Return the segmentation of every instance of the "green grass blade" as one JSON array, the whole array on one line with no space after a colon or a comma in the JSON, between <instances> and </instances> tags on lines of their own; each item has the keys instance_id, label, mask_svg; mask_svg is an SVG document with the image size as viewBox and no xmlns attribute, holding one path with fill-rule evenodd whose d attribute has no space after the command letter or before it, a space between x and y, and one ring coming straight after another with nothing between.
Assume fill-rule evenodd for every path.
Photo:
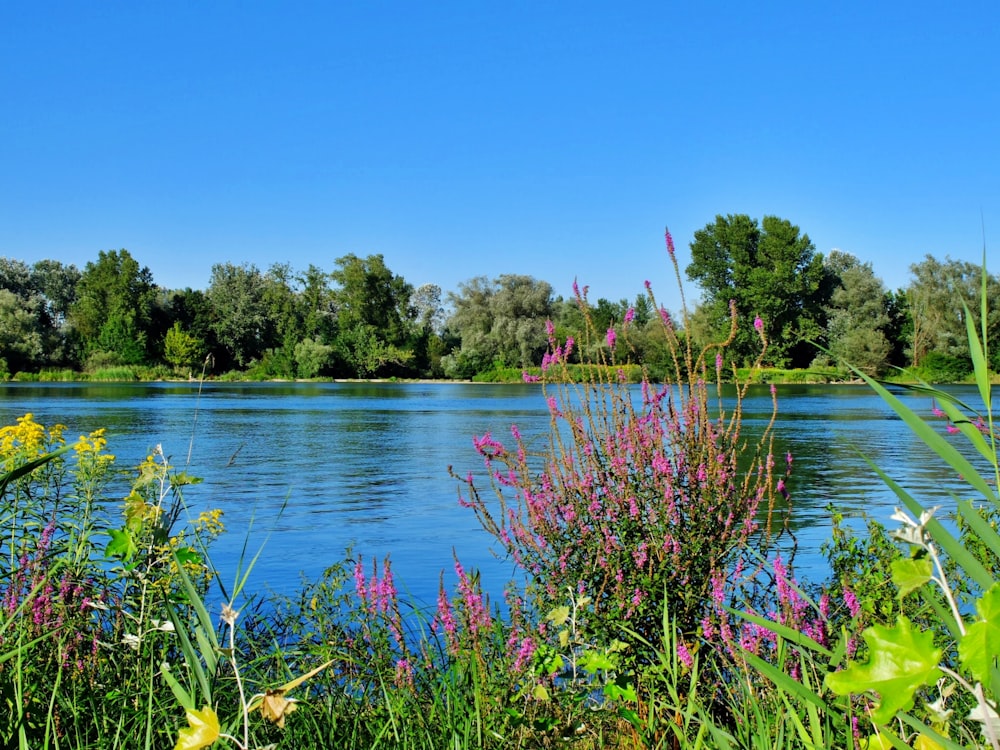
<instances>
[{"instance_id":1,"label":"green grass blade","mask_svg":"<svg viewBox=\"0 0 1000 750\"><path fill-rule=\"evenodd\" d=\"M896 412L912 432L971 485L992 502L1000 503L999 499L994 491L960 452L898 398L879 383L858 369L847 365L863 380Z\"/></svg>"},{"instance_id":2,"label":"green grass blade","mask_svg":"<svg viewBox=\"0 0 1000 750\"><path fill-rule=\"evenodd\" d=\"M743 656L757 670L766 677L780 689L797 696L808 703L825 710L826 706L825 701L819 696L791 677L763 659L749 652L743 652Z\"/></svg>"},{"instance_id":3,"label":"green grass blade","mask_svg":"<svg viewBox=\"0 0 1000 750\"><path fill-rule=\"evenodd\" d=\"M833 652L806 635L789 627L755 614L734 609L726 605L725 610L731 614L759 625L767 629L786 640L799 646L824 655L829 658L833 656Z\"/></svg>"},{"instance_id":4,"label":"green grass blade","mask_svg":"<svg viewBox=\"0 0 1000 750\"><path fill-rule=\"evenodd\" d=\"M945 553L964 569L969 576L984 588L989 588L994 578L973 555L935 518L931 518L926 524L926 528L929 534ZM918 518L926 509L869 459L865 458L866 461L883 481L901 500L913 516Z\"/></svg>"},{"instance_id":5,"label":"green grass blade","mask_svg":"<svg viewBox=\"0 0 1000 750\"><path fill-rule=\"evenodd\" d=\"M172 603L167 603L168 614L180 641L181 652L188 666L192 671L198 686L202 693L205 702L212 704L212 695L210 682L198 654L191 641L186 625L181 619Z\"/></svg>"},{"instance_id":6,"label":"green grass blade","mask_svg":"<svg viewBox=\"0 0 1000 750\"><path fill-rule=\"evenodd\" d=\"M971 358L973 363L975 378L983 402L989 411L991 397L989 369L986 358L987 354L983 345L980 337L976 329L971 315L963 300L963 308L964 312ZM986 322L985 297L985 286L983 290L981 320ZM985 277L982 282L985 285ZM986 334L984 329L984 338Z\"/></svg>"},{"instance_id":7,"label":"green grass blade","mask_svg":"<svg viewBox=\"0 0 1000 750\"><path fill-rule=\"evenodd\" d=\"M0 498L4 493L8 485L12 482L32 472L36 469L71 450L72 446L66 445L52 452L45 454L14 469L0 476Z\"/></svg>"},{"instance_id":8,"label":"green grass blade","mask_svg":"<svg viewBox=\"0 0 1000 750\"><path fill-rule=\"evenodd\" d=\"M976 537L1000 560L1000 536L984 518L971 501L958 501L957 506L958 511Z\"/></svg>"}]
</instances>

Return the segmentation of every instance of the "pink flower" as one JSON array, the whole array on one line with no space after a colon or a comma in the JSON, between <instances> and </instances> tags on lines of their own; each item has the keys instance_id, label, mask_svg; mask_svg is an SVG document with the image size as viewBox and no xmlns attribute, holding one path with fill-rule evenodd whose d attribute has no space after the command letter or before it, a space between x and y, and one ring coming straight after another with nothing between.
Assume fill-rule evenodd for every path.
<instances>
[{"instance_id":1,"label":"pink flower","mask_svg":"<svg viewBox=\"0 0 1000 750\"><path fill-rule=\"evenodd\" d=\"M533 375L528 373L527 371L522 371L522 378L523 382L528 383L536 383L540 381L541 377L537 375Z\"/></svg>"},{"instance_id":2,"label":"pink flower","mask_svg":"<svg viewBox=\"0 0 1000 750\"><path fill-rule=\"evenodd\" d=\"M674 242L668 228L667 230L665 227L665 239L667 251L671 258L674 258L675 254Z\"/></svg>"},{"instance_id":3,"label":"pink flower","mask_svg":"<svg viewBox=\"0 0 1000 750\"><path fill-rule=\"evenodd\" d=\"M854 593L848 589L845 588L843 594L844 602L848 609L852 619L857 617L861 610L860 605Z\"/></svg>"},{"instance_id":4,"label":"pink flower","mask_svg":"<svg viewBox=\"0 0 1000 750\"><path fill-rule=\"evenodd\" d=\"M607 332L606 338L607 342L609 348L614 349L616 341L616 334L613 328L609 328Z\"/></svg>"},{"instance_id":5,"label":"pink flower","mask_svg":"<svg viewBox=\"0 0 1000 750\"><path fill-rule=\"evenodd\" d=\"M763 332L764 324L761 318L758 315L755 319L753 324L755 329L759 332Z\"/></svg>"},{"instance_id":6,"label":"pink flower","mask_svg":"<svg viewBox=\"0 0 1000 750\"><path fill-rule=\"evenodd\" d=\"M624 318L624 323L628 324L632 323L635 317L635 309L630 306L627 311Z\"/></svg>"},{"instance_id":7,"label":"pink flower","mask_svg":"<svg viewBox=\"0 0 1000 750\"><path fill-rule=\"evenodd\" d=\"M685 644L682 640L678 640L677 645L677 657L686 668L691 669L693 666L693 657Z\"/></svg>"}]
</instances>

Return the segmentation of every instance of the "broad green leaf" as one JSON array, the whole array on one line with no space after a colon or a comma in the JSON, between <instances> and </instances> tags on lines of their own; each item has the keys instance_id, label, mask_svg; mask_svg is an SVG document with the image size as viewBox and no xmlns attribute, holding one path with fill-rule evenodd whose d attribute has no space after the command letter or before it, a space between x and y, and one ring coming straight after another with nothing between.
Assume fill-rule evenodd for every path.
<instances>
[{"instance_id":1,"label":"broad green leaf","mask_svg":"<svg viewBox=\"0 0 1000 750\"><path fill-rule=\"evenodd\" d=\"M548 701L550 696L548 690L544 685L538 684L533 688L532 695L535 700L542 701Z\"/></svg>"},{"instance_id":2,"label":"broad green leaf","mask_svg":"<svg viewBox=\"0 0 1000 750\"><path fill-rule=\"evenodd\" d=\"M561 647L565 648L568 644L570 635L569 630L564 628L558 632L558 636L559 642Z\"/></svg>"},{"instance_id":3,"label":"broad green leaf","mask_svg":"<svg viewBox=\"0 0 1000 750\"><path fill-rule=\"evenodd\" d=\"M878 691L881 700L878 708L872 714L872 720L878 724L885 724L899 711L912 707L913 693L919 688L935 681L943 674L938 667L943 652L933 646L933 633L914 631L911 622L904 616L900 616L893 628L876 625L865 630L861 635L868 645L870 658L867 664L852 663L847 669L825 676L825 685L837 695L865 692L869 690Z\"/></svg>"},{"instance_id":4,"label":"broad green leaf","mask_svg":"<svg viewBox=\"0 0 1000 750\"><path fill-rule=\"evenodd\" d=\"M129 561L137 553L138 548L131 533L126 530L117 530L113 529L108 531L111 539L105 549L105 556L118 558L122 560Z\"/></svg>"},{"instance_id":5,"label":"broad green leaf","mask_svg":"<svg viewBox=\"0 0 1000 750\"><path fill-rule=\"evenodd\" d=\"M891 561L892 580L899 590L900 599L904 598L907 594L921 587L930 580L933 569L932 561L927 557L919 559L900 559Z\"/></svg>"},{"instance_id":6,"label":"broad green leaf","mask_svg":"<svg viewBox=\"0 0 1000 750\"><path fill-rule=\"evenodd\" d=\"M611 670L615 668L615 665L607 654L598 651L588 650L581 655L579 662L580 667L590 674L595 674L600 670Z\"/></svg>"},{"instance_id":7,"label":"broad green leaf","mask_svg":"<svg viewBox=\"0 0 1000 750\"><path fill-rule=\"evenodd\" d=\"M976 608L981 619L971 625L959 643L959 656L962 663L979 682L989 684L991 672L994 662L1000 655L1000 583L995 583L976 603Z\"/></svg>"},{"instance_id":8,"label":"broad green leaf","mask_svg":"<svg viewBox=\"0 0 1000 750\"><path fill-rule=\"evenodd\" d=\"M570 608L564 605L555 608L548 613L545 619L550 622L555 626L558 627L565 623L569 616L570 612Z\"/></svg>"},{"instance_id":9,"label":"broad green leaf","mask_svg":"<svg viewBox=\"0 0 1000 750\"><path fill-rule=\"evenodd\" d=\"M202 561L202 557L191 547L183 547L175 550L175 555L178 563L182 565L187 564L200 564Z\"/></svg>"},{"instance_id":10,"label":"broad green leaf","mask_svg":"<svg viewBox=\"0 0 1000 750\"><path fill-rule=\"evenodd\" d=\"M604 686L604 693L606 698L615 701L622 700L632 702L636 702L638 699L634 685L628 682L625 676L620 676L613 682L611 682Z\"/></svg>"}]
</instances>

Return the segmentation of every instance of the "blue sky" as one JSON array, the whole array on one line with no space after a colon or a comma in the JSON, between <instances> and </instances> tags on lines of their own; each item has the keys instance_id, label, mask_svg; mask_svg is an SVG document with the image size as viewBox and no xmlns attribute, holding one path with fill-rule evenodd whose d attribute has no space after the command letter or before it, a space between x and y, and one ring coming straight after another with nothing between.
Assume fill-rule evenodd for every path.
<instances>
[{"instance_id":1,"label":"blue sky","mask_svg":"<svg viewBox=\"0 0 1000 750\"><path fill-rule=\"evenodd\" d=\"M676 306L673 277L663 250L662 227L670 225L683 263L694 231L721 214L778 215L802 227L823 254L836 247L866 260L892 289L907 284L908 266L928 253L979 262L984 244L1000 248L1000 3L658 2L236 2L6 2L0 9L0 254L31 262L48 257L82 266L103 249L128 248L162 286L206 288L214 262L332 267L340 255L382 253L389 268L415 285L437 283L447 292L474 276L525 273L547 281L568 297L574 277L591 288L592 297L633 298L649 278L667 305Z\"/></svg>"}]
</instances>

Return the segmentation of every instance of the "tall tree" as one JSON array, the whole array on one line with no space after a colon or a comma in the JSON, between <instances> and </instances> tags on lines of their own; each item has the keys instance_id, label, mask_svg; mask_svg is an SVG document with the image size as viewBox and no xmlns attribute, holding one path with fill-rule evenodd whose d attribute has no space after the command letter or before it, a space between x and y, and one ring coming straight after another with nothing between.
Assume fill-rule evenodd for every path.
<instances>
[{"instance_id":1,"label":"tall tree","mask_svg":"<svg viewBox=\"0 0 1000 750\"><path fill-rule=\"evenodd\" d=\"M906 292L911 324L909 353L914 366L918 366L926 355L932 352L970 362L963 303L969 311L978 330L980 325L980 294L983 268L976 264L954 260L946 256L944 263L928 254L923 261L911 265L910 269L913 279ZM1000 279L990 273L987 278L988 319L987 328L990 341L1000 337ZM994 368L1000 365L998 361L993 363Z\"/></svg>"},{"instance_id":2,"label":"tall tree","mask_svg":"<svg viewBox=\"0 0 1000 750\"><path fill-rule=\"evenodd\" d=\"M334 293L337 312L337 348L350 367L363 376L377 374L392 365L404 366L413 358L407 346L416 312L410 304L413 288L404 278L395 274L387 267L381 254L371 255L363 259L352 253L337 259L336 267L331 276L338 286Z\"/></svg>"},{"instance_id":3,"label":"tall tree","mask_svg":"<svg viewBox=\"0 0 1000 750\"><path fill-rule=\"evenodd\" d=\"M862 263L853 255L834 249L824 261L830 277L834 279L833 290L825 310L827 323L826 332L827 347L834 361L850 363L871 375L881 374L888 368L892 346L885 332L890 325L890 298L882 282L875 274L870 263Z\"/></svg>"},{"instance_id":4,"label":"tall tree","mask_svg":"<svg viewBox=\"0 0 1000 750\"><path fill-rule=\"evenodd\" d=\"M70 311L70 320L83 340L86 354L102 351L115 360L125 364L138 364L147 358L153 306L156 298L156 289L150 269L141 266L126 249L115 251L101 251L97 261L87 263L77 285L77 297Z\"/></svg>"},{"instance_id":5,"label":"tall tree","mask_svg":"<svg viewBox=\"0 0 1000 750\"><path fill-rule=\"evenodd\" d=\"M704 293L703 302L714 331L721 336L728 330L730 301L734 301L739 319L739 328L731 352L746 361L752 361L760 348L753 322L760 317L769 343L767 359L777 366L801 367L808 364L815 352L806 340L818 338L823 329L823 307L826 302L823 261L808 237L789 221L766 215L760 223L743 214L716 217L715 222L696 232L691 247L692 262L686 268L687 277L700 285Z\"/></svg>"},{"instance_id":6,"label":"tall tree","mask_svg":"<svg viewBox=\"0 0 1000 750\"><path fill-rule=\"evenodd\" d=\"M15 372L31 370L43 361L44 349L44 342L42 322L37 309L32 310L25 304L25 300L7 288L0 288L0 358L6 366L0 368L4 372Z\"/></svg>"},{"instance_id":7,"label":"tall tree","mask_svg":"<svg viewBox=\"0 0 1000 750\"><path fill-rule=\"evenodd\" d=\"M265 299L266 281L257 267L251 264L236 265L229 263L213 265L206 298L212 311L212 327L216 340L225 350L227 358L244 368L252 361L261 357L269 343L269 320L267 303Z\"/></svg>"},{"instance_id":8,"label":"tall tree","mask_svg":"<svg viewBox=\"0 0 1000 750\"><path fill-rule=\"evenodd\" d=\"M449 355L447 363L448 373L453 377L467 378L492 366L525 367L537 364L545 350L547 343L545 323L554 316L555 307L550 284L525 275L505 274L491 282L485 277L478 277L460 285L458 293L452 293L449 297L453 310L446 326L461 338L460 350Z\"/></svg>"}]
</instances>

